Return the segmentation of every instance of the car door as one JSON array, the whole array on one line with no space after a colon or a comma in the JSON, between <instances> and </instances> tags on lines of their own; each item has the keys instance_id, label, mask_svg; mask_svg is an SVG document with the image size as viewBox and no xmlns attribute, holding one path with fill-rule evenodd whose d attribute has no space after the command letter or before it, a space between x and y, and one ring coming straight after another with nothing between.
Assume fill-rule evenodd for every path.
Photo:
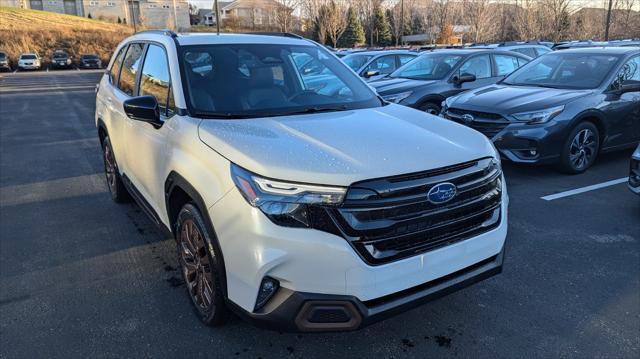
<instances>
[{"instance_id":1,"label":"car door","mask_svg":"<svg viewBox=\"0 0 640 359\"><path fill-rule=\"evenodd\" d=\"M477 80L470 82L466 82L459 85L455 85L455 93L478 88L498 82L497 81L501 78L494 75L490 54L481 54L479 55L471 56L464 61L454 75L458 77L463 74L470 74L475 76Z\"/></svg>"},{"instance_id":2,"label":"car door","mask_svg":"<svg viewBox=\"0 0 640 359\"><path fill-rule=\"evenodd\" d=\"M126 92L126 79L121 78L122 73L122 69L127 58L128 53L130 58L136 52L140 53L143 45L135 43L122 47L113 63L109 73L109 77L105 84L107 86L102 86L100 93L105 93L98 100L98 115L104 117L103 119L107 124L110 140L120 172L127 172L127 160L128 154L126 146L127 140L127 134L126 130L127 118L124 112L122 103L130 97Z\"/></svg>"},{"instance_id":3,"label":"car door","mask_svg":"<svg viewBox=\"0 0 640 359\"><path fill-rule=\"evenodd\" d=\"M167 154L166 137L170 127L165 125L157 127L147 122L128 119L129 126L128 131L129 172L130 180L135 184L137 189L152 207L156 213L160 213L164 199L164 180ZM136 89L134 94L138 96L153 96L157 101L160 111L161 122L165 122L175 115L175 107L167 55L166 50L159 44L151 43L147 46L142 64L139 68L139 74Z\"/></svg>"},{"instance_id":4,"label":"car door","mask_svg":"<svg viewBox=\"0 0 640 359\"><path fill-rule=\"evenodd\" d=\"M606 93L604 104L601 108L606 117L608 131L607 136L608 140L605 146L610 146L623 145L640 141L640 91L627 92L620 94L620 90L622 83L626 81L640 83L640 56L634 56L626 61L620 68L608 87Z\"/></svg>"}]
</instances>

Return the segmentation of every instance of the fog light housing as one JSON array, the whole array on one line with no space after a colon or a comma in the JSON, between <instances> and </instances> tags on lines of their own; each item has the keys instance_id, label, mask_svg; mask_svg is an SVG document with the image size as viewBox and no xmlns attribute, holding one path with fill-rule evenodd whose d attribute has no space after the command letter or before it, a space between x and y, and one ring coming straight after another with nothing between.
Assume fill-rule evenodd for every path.
<instances>
[{"instance_id":1,"label":"fog light housing","mask_svg":"<svg viewBox=\"0 0 640 359\"><path fill-rule=\"evenodd\" d=\"M254 311L261 309L273 296L279 288L279 283L277 280L270 277L264 277L262 280L259 288L255 306Z\"/></svg>"}]
</instances>

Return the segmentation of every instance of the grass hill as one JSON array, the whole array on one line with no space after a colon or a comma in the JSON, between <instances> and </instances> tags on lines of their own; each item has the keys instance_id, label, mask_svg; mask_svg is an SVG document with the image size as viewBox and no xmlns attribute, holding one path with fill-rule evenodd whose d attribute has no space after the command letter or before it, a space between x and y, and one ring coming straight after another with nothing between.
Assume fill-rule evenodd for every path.
<instances>
[{"instance_id":1,"label":"grass hill","mask_svg":"<svg viewBox=\"0 0 640 359\"><path fill-rule=\"evenodd\" d=\"M123 39L133 33L133 29L129 26L75 16L42 11L5 7L0 7L0 50L8 54L14 67L19 54L26 52L37 52L46 61L56 49L66 50L76 60L80 54L93 53L98 54L104 62L108 61L118 43Z\"/></svg>"}]
</instances>

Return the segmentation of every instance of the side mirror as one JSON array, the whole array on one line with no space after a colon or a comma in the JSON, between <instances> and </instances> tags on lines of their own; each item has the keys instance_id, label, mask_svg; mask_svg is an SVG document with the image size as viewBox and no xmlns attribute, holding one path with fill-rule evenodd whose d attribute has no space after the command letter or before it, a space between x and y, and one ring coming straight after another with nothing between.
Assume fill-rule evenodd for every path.
<instances>
[{"instance_id":1,"label":"side mirror","mask_svg":"<svg viewBox=\"0 0 640 359\"><path fill-rule=\"evenodd\" d=\"M456 85L460 85L467 82L472 82L476 81L476 76L472 74L466 73L464 73L459 76L454 76L453 81Z\"/></svg>"},{"instance_id":2,"label":"side mirror","mask_svg":"<svg viewBox=\"0 0 640 359\"><path fill-rule=\"evenodd\" d=\"M134 120L150 123L157 128L163 125L160 119L160 112L158 104L154 96L139 96L124 101L123 105L126 115L130 118Z\"/></svg>"},{"instance_id":3,"label":"side mirror","mask_svg":"<svg viewBox=\"0 0 640 359\"><path fill-rule=\"evenodd\" d=\"M379 75L380 73L380 71L378 70L369 70L365 72L364 77L368 78Z\"/></svg>"},{"instance_id":4,"label":"side mirror","mask_svg":"<svg viewBox=\"0 0 640 359\"><path fill-rule=\"evenodd\" d=\"M640 92L640 82L627 80L622 83L619 90L620 93L635 92Z\"/></svg>"}]
</instances>

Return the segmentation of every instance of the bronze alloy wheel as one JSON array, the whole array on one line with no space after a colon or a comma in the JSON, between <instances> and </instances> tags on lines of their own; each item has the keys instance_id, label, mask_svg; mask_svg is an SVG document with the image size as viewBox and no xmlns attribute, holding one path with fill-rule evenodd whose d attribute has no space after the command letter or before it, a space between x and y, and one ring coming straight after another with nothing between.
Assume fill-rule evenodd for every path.
<instances>
[{"instance_id":1,"label":"bronze alloy wheel","mask_svg":"<svg viewBox=\"0 0 640 359\"><path fill-rule=\"evenodd\" d=\"M211 265L207 251L207 247L203 235L193 220L189 218L184 220L181 225L178 244L179 258L183 275L187 288L192 300L200 312L205 315L215 310L214 296L215 296L213 278L211 270Z\"/></svg>"},{"instance_id":2,"label":"bronze alloy wheel","mask_svg":"<svg viewBox=\"0 0 640 359\"><path fill-rule=\"evenodd\" d=\"M103 152L104 156L104 164L107 183L110 191L113 193L116 191L116 169L115 160L113 154L109 145L105 143Z\"/></svg>"}]
</instances>

